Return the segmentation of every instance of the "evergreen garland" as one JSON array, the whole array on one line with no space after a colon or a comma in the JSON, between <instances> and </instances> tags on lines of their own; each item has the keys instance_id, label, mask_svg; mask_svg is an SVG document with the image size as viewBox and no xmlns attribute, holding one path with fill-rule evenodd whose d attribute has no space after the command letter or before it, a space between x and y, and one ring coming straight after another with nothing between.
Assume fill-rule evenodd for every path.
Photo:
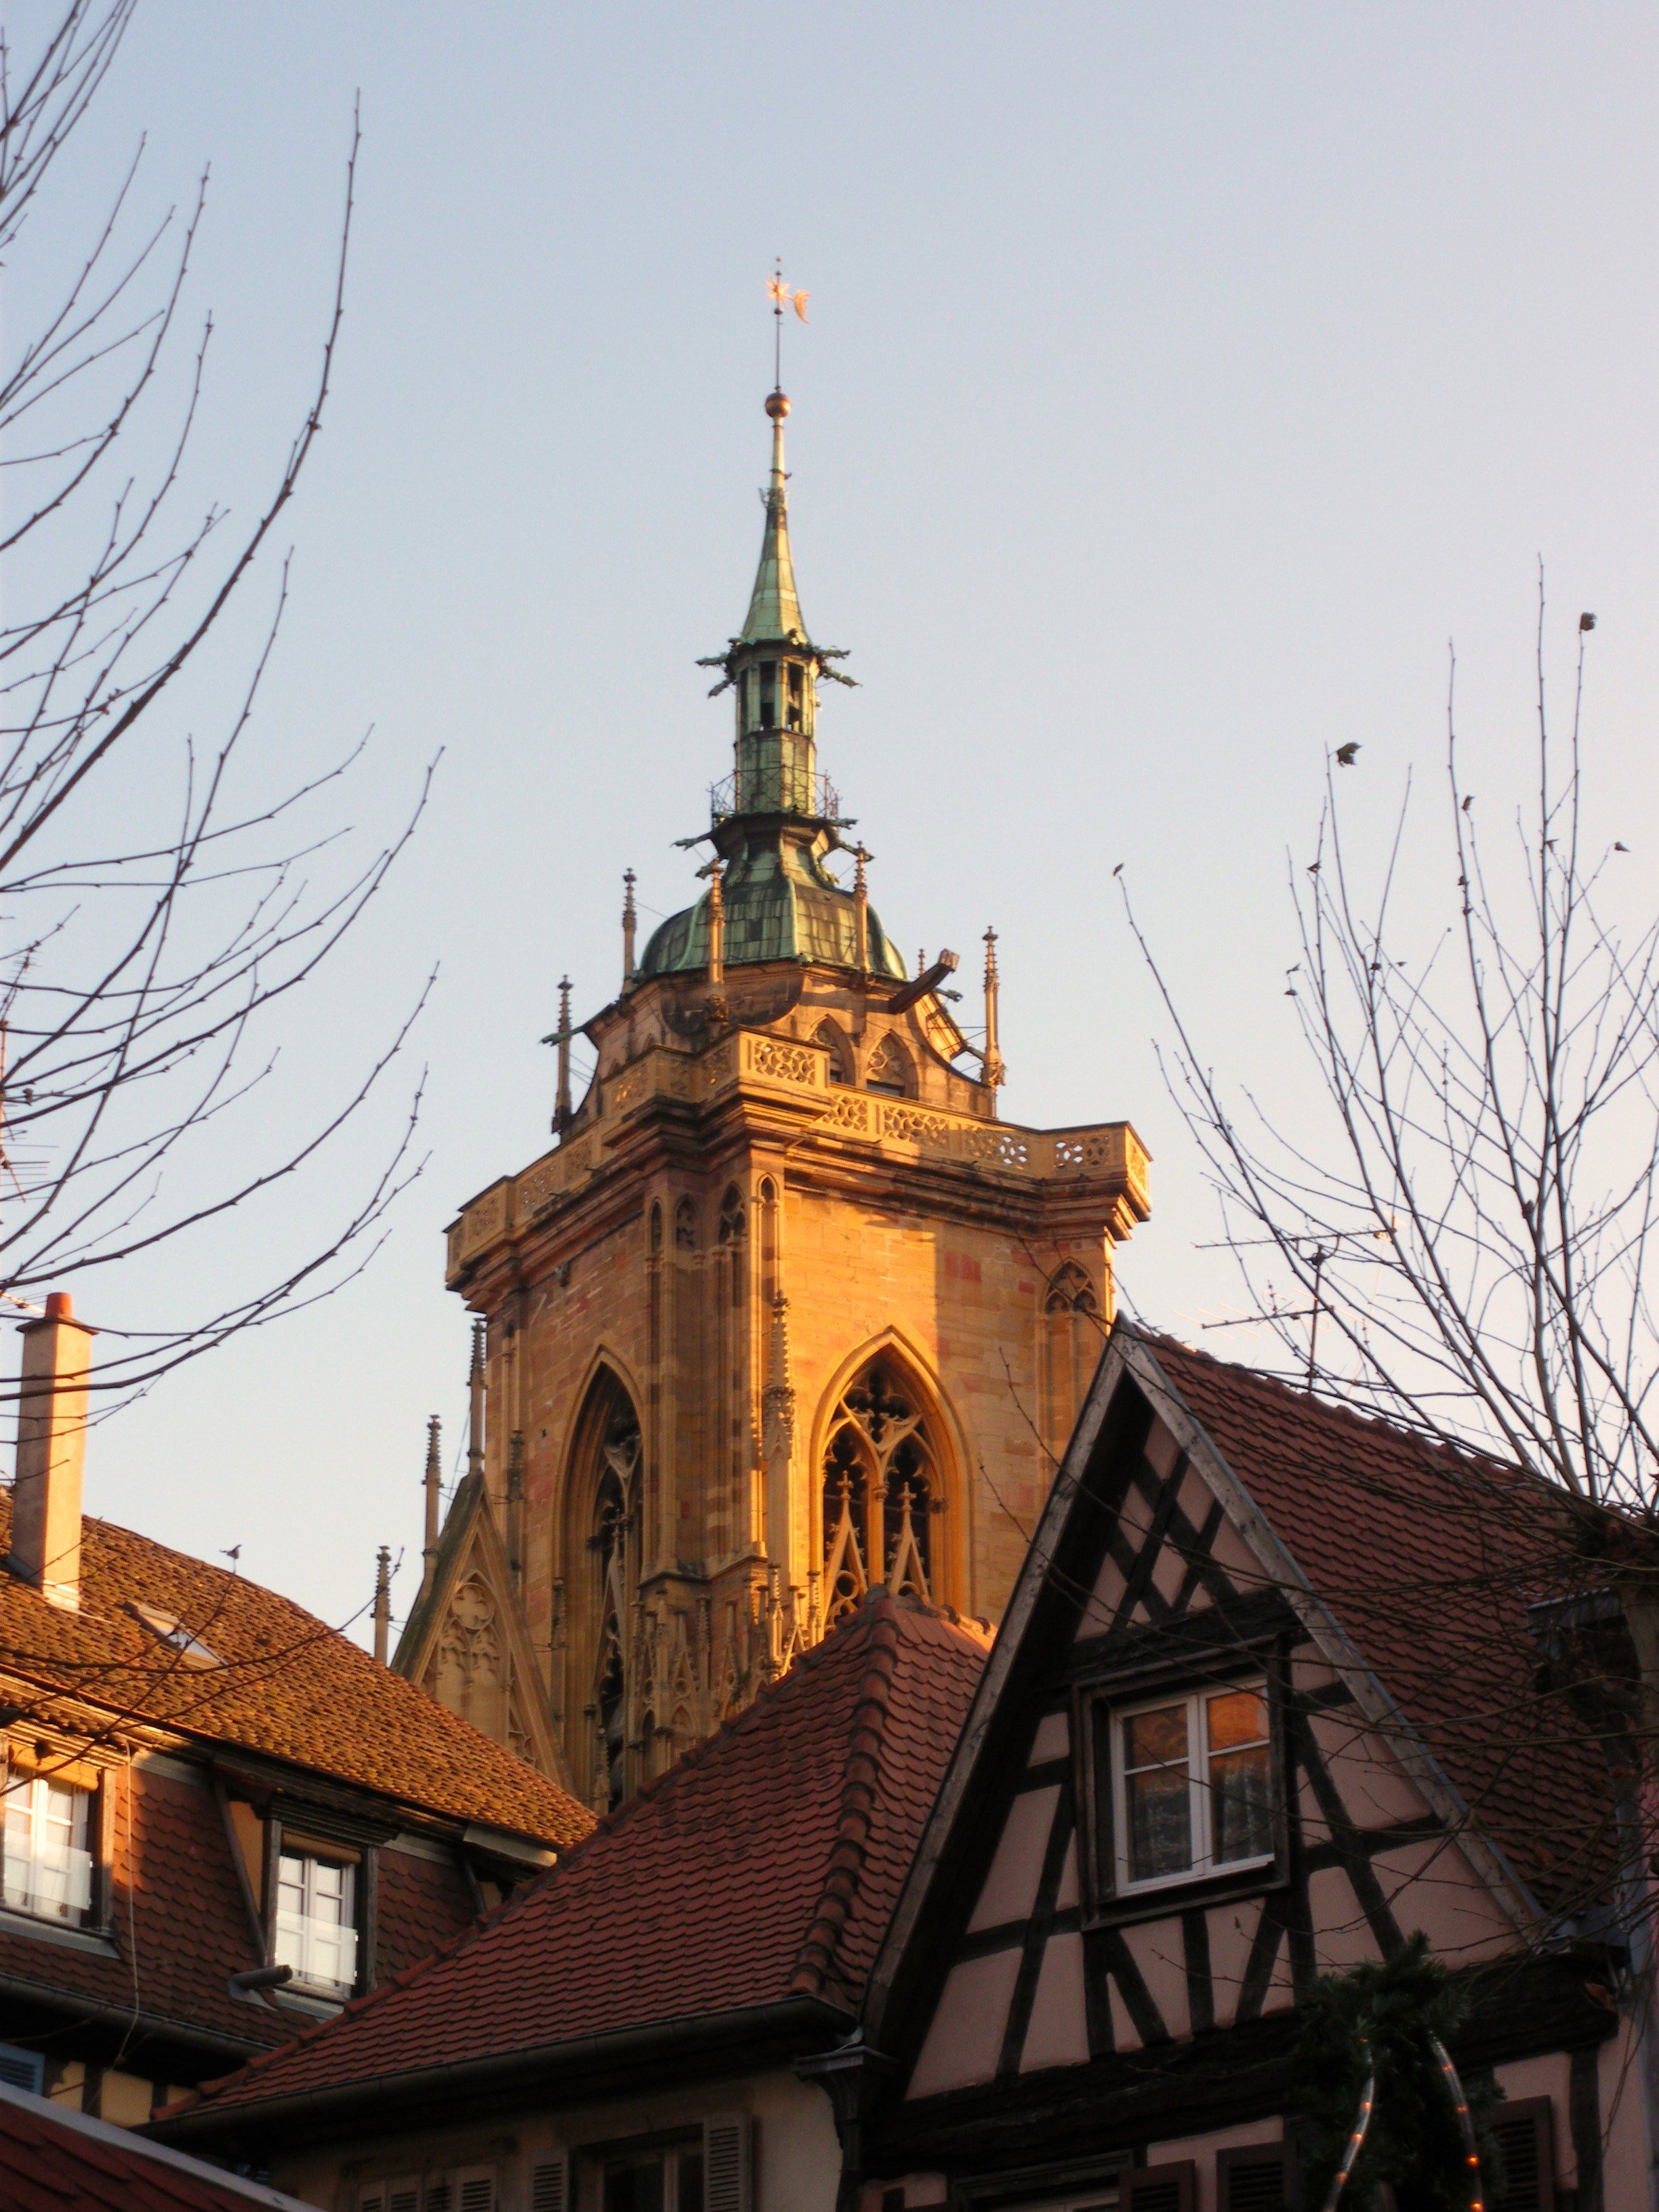
<instances>
[{"instance_id":1,"label":"evergreen garland","mask_svg":"<svg viewBox=\"0 0 1659 2212\"><path fill-rule=\"evenodd\" d=\"M1365 2212L1386 2183L1400 2212L1469 2212L1475 2194L1452 2098L1433 2050L1433 2038L1447 2044L1468 2013L1468 1995L1431 1953L1425 1936L1419 1933L1391 1960L1320 1978L1302 2010L1302 2028L1293 2060L1293 2098L1305 2177L1303 2202L1313 2212L1322 2206L1351 2136L1367 2075L1375 2072L1376 2096L1369 2131L1343 2199L1343 2212ZM1484 2202L1490 2204L1503 2194L1504 2180L1497 2147L1486 2120L1502 2094L1489 2077L1463 2085L1476 2129Z\"/></svg>"}]
</instances>

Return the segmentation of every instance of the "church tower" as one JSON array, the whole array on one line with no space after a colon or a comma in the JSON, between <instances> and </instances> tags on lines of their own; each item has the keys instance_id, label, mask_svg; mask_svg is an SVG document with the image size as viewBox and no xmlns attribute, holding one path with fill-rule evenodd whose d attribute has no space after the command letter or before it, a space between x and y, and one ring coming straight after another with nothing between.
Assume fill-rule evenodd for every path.
<instances>
[{"instance_id":1,"label":"church tower","mask_svg":"<svg viewBox=\"0 0 1659 2212\"><path fill-rule=\"evenodd\" d=\"M908 969L868 900L866 853L817 758L819 687L848 684L840 652L811 639L798 599L788 532L783 392L768 397L773 453L761 559L744 626L709 662L736 709L733 771L713 793L700 896L657 929L636 962L632 874L627 881L621 988L573 1028L563 990L554 1148L471 1200L448 1231L448 1283L483 1322L469 1472L458 1490L394 1663L530 1759L568 1776L597 1808L616 1803L712 1729L876 1583L995 1619L1099 1354L1112 1307L1112 1247L1147 1216L1146 1154L1127 1121L1039 1132L1000 1121L994 934L986 932L984 1041L971 1046L947 1003L953 952ZM598 1055L586 1097L570 1102L571 1036Z\"/></svg>"}]
</instances>

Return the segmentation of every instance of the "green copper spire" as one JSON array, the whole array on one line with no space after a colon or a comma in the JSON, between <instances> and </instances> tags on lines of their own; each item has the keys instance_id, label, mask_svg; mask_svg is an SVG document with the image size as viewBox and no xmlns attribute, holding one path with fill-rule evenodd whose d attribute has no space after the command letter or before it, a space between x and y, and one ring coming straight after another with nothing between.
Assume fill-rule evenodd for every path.
<instances>
[{"instance_id":1,"label":"green copper spire","mask_svg":"<svg viewBox=\"0 0 1659 2212\"><path fill-rule=\"evenodd\" d=\"M773 455L770 483L766 496L766 520L763 547L748 614L737 641L740 644L786 641L807 641L795 585L788 532L783 424L791 405L787 396L775 388L764 404L773 424Z\"/></svg>"},{"instance_id":2,"label":"green copper spire","mask_svg":"<svg viewBox=\"0 0 1659 2212\"><path fill-rule=\"evenodd\" d=\"M736 967L769 962L809 963L903 977L904 966L874 915L829 873L824 865L848 826L837 795L817 769L815 732L819 679L853 684L834 664L847 657L840 649L816 646L805 632L797 597L788 535L782 427L790 401L775 388L764 403L773 426L773 461L761 560L744 626L722 652L699 663L720 672L710 695L733 691L736 727L732 775L712 792L712 839L721 874L719 930L711 931L714 902L710 895L658 927L635 972L640 981L658 975Z\"/></svg>"}]
</instances>

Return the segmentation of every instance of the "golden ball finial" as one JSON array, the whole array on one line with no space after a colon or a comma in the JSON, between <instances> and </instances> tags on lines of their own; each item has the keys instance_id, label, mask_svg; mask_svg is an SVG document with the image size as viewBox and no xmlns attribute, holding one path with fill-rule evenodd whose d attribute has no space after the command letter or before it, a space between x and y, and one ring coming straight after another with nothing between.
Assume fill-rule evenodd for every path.
<instances>
[{"instance_id":1,"label":"golden ball finial","mask_svg":"<svg viewBox=\"0 0 1659 2212\"><path fill-rule=\"evenodd\" d=\"M781 422L790 411L791 404L787 396L780 389L775 389L768 397L765 402L765 411L774 422Z\"/></svg>"}]
</instances>

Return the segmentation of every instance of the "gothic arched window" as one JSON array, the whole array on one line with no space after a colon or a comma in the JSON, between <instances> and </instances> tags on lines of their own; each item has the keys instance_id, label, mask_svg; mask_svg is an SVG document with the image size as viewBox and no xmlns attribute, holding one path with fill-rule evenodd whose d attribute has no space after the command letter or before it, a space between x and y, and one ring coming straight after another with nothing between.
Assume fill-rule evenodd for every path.
<instances>
[{"instance_id":1,"label":"gothic arched window","mask_svg":"<svg viewBox=\"0 0 1659 2212\"><path fill-rule=\"evenodd\" d=\"M873 1091L900 1097L910 1096L915 1089L913 1067L908 1054L895 1036L890 1034L883 1037L866 1062L866 1087Z\"/></svg>"},{"instance_id":2,"label":"gothic arched window","mask_svg":"<svg viewBox=\"0 0 1659 2212\"><path fill-rule=\"evenodd\" d=\"M629 1395L614 1376L605 1373L596 1378L580 1418L577 1459L573 1468L573 1504L580 1514L586 1497L586 1526L577 1520L578 1554L585 1547L586 1560L579 1664L585 1662L586 1680L577 1676L592 1728L591 1799L601 1809L620 1804L629 1788L627 1751L641 1728L636 1620L642 1520L641 1490L641 1438L637 1413Z\"/></svg>"},{"instance_id":3,"label":"gothic arched window","mask_svg":"<svg viewBox=\"0 0 1659 2212\"><path fill-rule=\"evenodd\" d=\"M1078 1419L1103 1338L1097 1293L1086 1272L1075 1262L1066 1261L1051 1277L1045 1289L1042 1324L1043 1395L1048 1445L1056 1459L1062 1454Z\"/></svg>"},{"instance_id":4,"label":"gothic arched window","mask_svg":"<svg viewBox=\"0 0 1659 2212\"><path fill-rule=\"evenodd\" d=\"M828 1077L832 1085L850 1085L853 1080L852 1055L845 1036L833 1021L825 1018L819 1024L813 1036L812 1042L826 1048L829 1054Z\"/></svg>"},{"instance_id":5,"label":"gothic arched window","mask_svg":"<svg viewBox=\"0 0 1659 2212\"><path fill-rule=\"evenodd\" d=\"M855 1607L872 1586L930 1600L935 1593L931 1519L944 1505L939 1456L920 1397L891 1357L880 1354L861 1369L842 1393L830 1425L823 1458L823 1607L825 1626Z\"/></svg>"}]
</instances>

